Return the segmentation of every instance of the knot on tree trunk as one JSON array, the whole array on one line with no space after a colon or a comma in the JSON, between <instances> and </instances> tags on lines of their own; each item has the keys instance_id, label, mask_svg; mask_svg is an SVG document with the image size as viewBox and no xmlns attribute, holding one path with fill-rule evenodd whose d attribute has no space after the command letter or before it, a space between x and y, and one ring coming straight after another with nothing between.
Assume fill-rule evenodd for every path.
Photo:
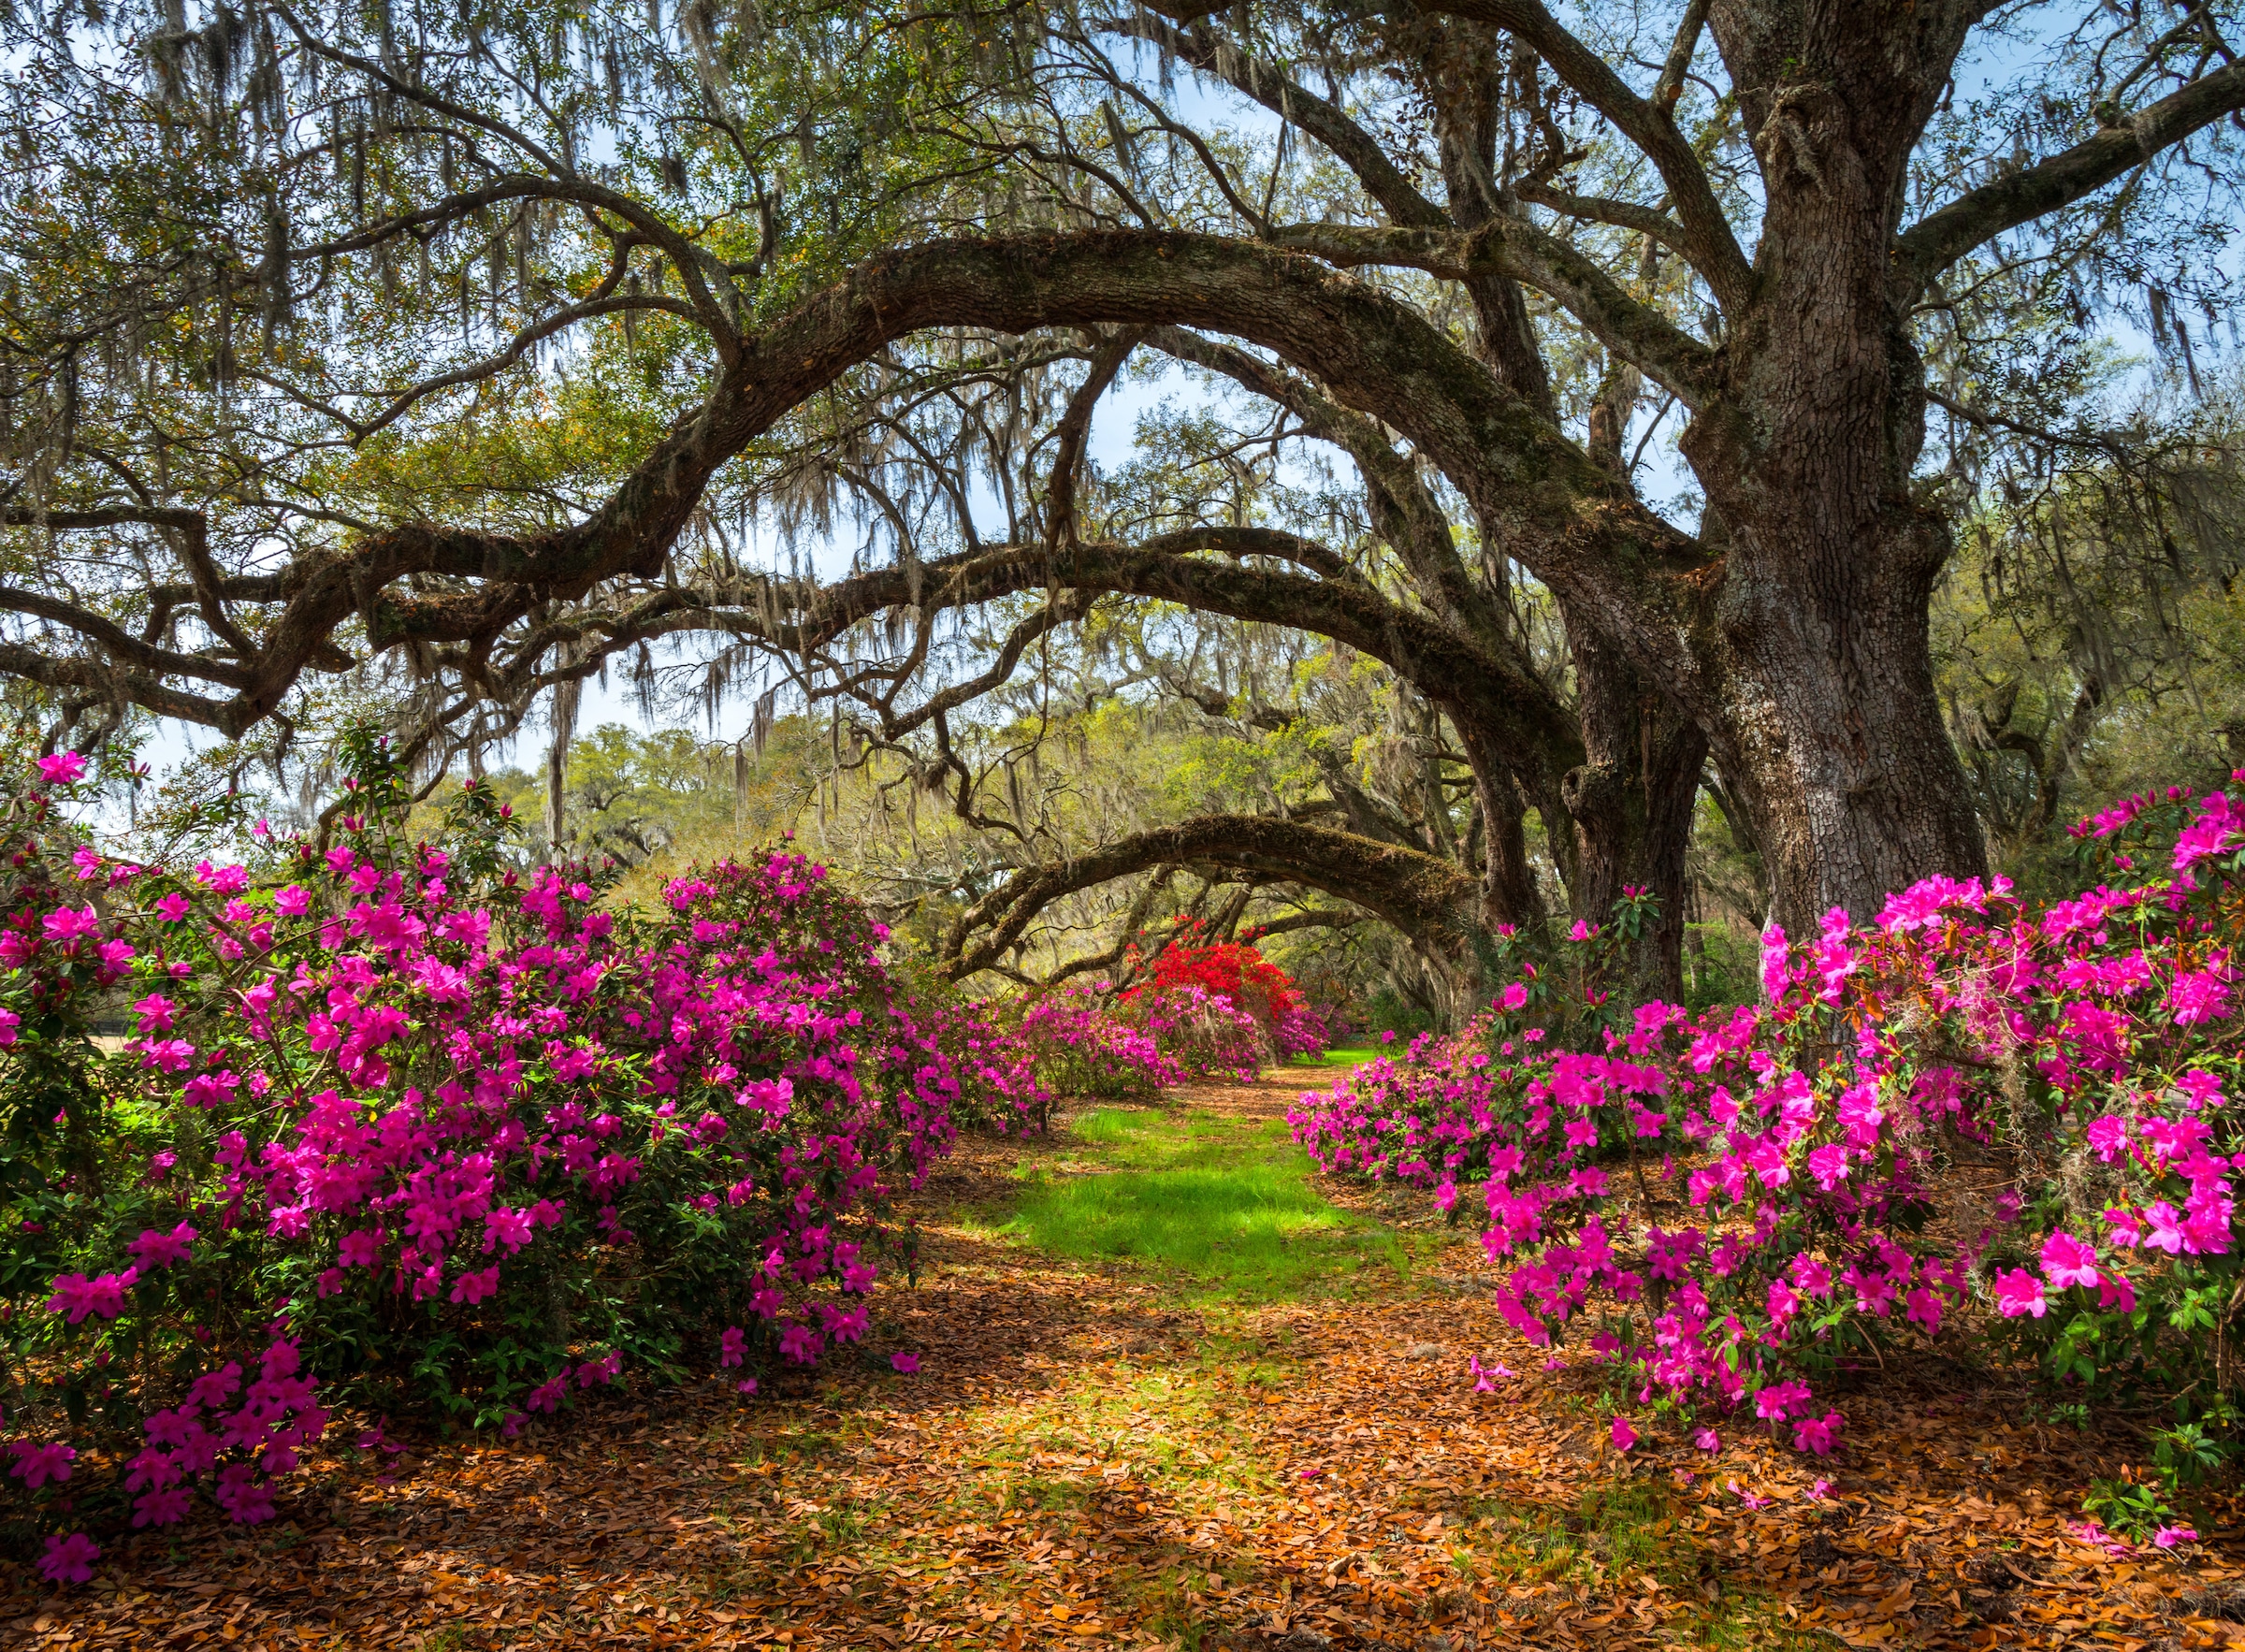
<instances>
[{"instance_id":1,"label":"knot on tree trunk","mask_svg":"<svg viewBox=\"0 0 2245 1652\"><path fill-rule=\"evenodd\" d=\"M1622 807L1629 778L1615 764L1585 763L1569 770L1560 780L1560 800L1567 812L1579 822L1604 818L1617 812Z\"/></svg>"},{"instance_id":2,"label":"knot on tree trunk","mask_svg":"<svg viewBox=\"0 0 2245 1652\"><path fill-rule=\"evenodd\" d=\"M1777 182L1789 173L1801 177L1820 192L1830 194L1827 161L1836 145L1845 139L1847 112L1836 88L1825 81L1793 83L1778 90L1772 100L1769 112L1756 137L1755 146L1772 182Z\"/></svg>"}]
</instances>

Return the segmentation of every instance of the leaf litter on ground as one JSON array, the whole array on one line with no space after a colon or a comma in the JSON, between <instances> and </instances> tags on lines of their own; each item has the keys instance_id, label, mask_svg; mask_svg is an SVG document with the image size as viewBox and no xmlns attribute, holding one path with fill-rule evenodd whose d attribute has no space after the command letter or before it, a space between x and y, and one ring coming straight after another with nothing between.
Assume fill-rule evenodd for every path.
<instances>
[{"instance_id":1,"label":"leaf litter on ground","mask_svg":"<svg viewBox=\"0 0 2245 1652\"><path fill-rule=\"evenodd\" d=\"M917 1196L927 1241L920 1284L882 1297L880 1335L853 1363L776 1379L751 1400L719 1382L592 1405L514 1442L426 1439L315 1457L275 1527L201 1525L113 1542L92 1586L49 1597L28 1565L9 1564L1 1617L13 1643L96 1647L385 1647L415 1652L555 1645L703 1647L1211 1647L2093 1646L2122 1652L2192 1652L2245 1638L2245 1568L2231 1500L2210 1500L2195 1550L2114 1553L2082 1538L2081 1494L2129 1458L2129 1438L2035 1422L2031 1387L2003 1373L1931 1365L1874 1374L1850 1396L1847 1446L1832 1459L1803 1458L1735 1423L1711 1455L1682 1422L1632 1418L1640 1438L1621 1454L1595 1368L1546 1361L1501 1326L1471 1225L1442 1225L1424 1197L1314 1180L1280 1123L1291 1096L1325 1075L1295 1069L1249 1085L1198 1088L1158 1113L1094 1112L1046 1142L967 1142ZM891 1370L891 1351L918 1353L919 1373Z\"/></svg>"}]
</instances>

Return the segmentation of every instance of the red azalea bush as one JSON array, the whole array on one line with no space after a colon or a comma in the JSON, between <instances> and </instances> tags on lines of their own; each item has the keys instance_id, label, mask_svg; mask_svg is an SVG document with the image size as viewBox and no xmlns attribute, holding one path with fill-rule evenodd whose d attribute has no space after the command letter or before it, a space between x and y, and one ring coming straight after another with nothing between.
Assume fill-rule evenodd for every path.
<instances>
[{"instance_id":1,"label":"red azalea bush","mask_svg":"<svg viewBox=\"0 0 2245 1652\"><path fill-rule=\"evenodd\" d=\"M1294 980L1248 941L1207 941L1205 926L1193 919L1181 921L1178 935L1155 958L1143 981L1122 995L1125 1006L1153 999L1140 1013L1143 1020L1195 1031L1178 1035L1219 1047L1204 1066L1209 1073L1260 1068L1272 1058L1320 1054L1331 1041L1325 1018L1309 1004ZM1262 1051L1229 1060L1230 1034L1202 1033L1203 1022L1231 1019L1207 1001L1217 999L1253 1021L1261 1035Z\"/></svg>"},{"instance_id":2,"label":"red azalea bush","mask_svg":"<svg viewBox=\"0 0 2245 1652\"><path fill-rule=\"evenodd\" d=\"M466 1423L514 1425L625 1373L812 1363L830 1346L862 1340L887 1235L876 1219L884 1200L949 1147L957 1076L877 959L884 930L800 855L716 866L670 885L659 911L601 910L592 885L569 868L507 873L495 848L500 813L472 787L454 803L447 848L399 837L404 791L375 742L354 742L355 802L334 848L269 843L248 865L128 866L75 845L47 790L15 793L0 811L0 1097L7 1118L0 1338L7 1352L7 1466L19 1526L176 1522L205 1488L235 1521L255 1522L339 1397L418 1405ZM122 1052L102 1054L86 1036L91 1017L122 1000L135 1029ZM51 1538L43 1566L58 1581L82 1575L94 1545L76 1533ZM43 760L49 788L76 779L77 758Z\"/></svg>"},{"instance_id":3,"label":"red azalea bush","mask_svg":"<svg viewBox=\"0 0 2245 1652\"><path fill-rule=\"evenodd\" d=\"M1323 1167L1429 1185L1447 1207L1479 1181L1491 1259L1513 1264L1497 1299L1516 1330L1547 1345L1591 1321L1590 1346L1640 1401L1752 1415L1810 1452L1831 1451L1843 1418L1821 1396L1841 1363L1913 1337L1939 1337L1969 1301L2087 1401L2146 1389L2182 1398L2160 1456L2183 1479L2218 1462L2235 1418L2240 1261L2233 1241L2234 1169L2245 1165L2238 1118L2240 1034L2233 1002L2245 922L2245 805L2178 790L2125 804L2075 829L2099 882L2075 898L2032 906L2006 883L1930 879L1892 897L1872 926L1832 913L1813 940L1764 937L1765 1004L1689 1015L1656 1002L1626 1015L1597 1000L1599 935L1584 929L1540 967L1524 967L1469 1029L1371 1064L1294 1110L1294 1130Z\"/></svg>"}]
</instances>

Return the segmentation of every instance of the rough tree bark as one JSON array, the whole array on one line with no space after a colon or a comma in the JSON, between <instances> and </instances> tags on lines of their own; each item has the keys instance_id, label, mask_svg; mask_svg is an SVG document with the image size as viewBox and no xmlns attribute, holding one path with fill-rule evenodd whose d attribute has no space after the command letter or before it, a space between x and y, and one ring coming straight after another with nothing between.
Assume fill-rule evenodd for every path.
<instances>
[{"instance_id":1,"label":"rough tree bark","mask_svg":"<svg viewBox=\"0 0 2245 1652\"><path fill-rule=\"evenodd\" d=\"M1796 931L1831 906L1868 917L1885 893L1934 871L1964 876L1986 870L1982 832L1934 690L1926 616L1934 582L1952 549L1951 523L1912 487L1924 429L1923 377L1908 314L1919 289L1895 268L1908 159L1980 5L1837 7L1801 20L1769 5L1715 4L1708 19L1756 138L1767 200L1752 300L1731 315L1713 391L1687 426L1683 447L1731 536L1719 607L1727 694L1719 716L1731 774L1763 848L1778 916Z\"/></svg>"}]
</instances>

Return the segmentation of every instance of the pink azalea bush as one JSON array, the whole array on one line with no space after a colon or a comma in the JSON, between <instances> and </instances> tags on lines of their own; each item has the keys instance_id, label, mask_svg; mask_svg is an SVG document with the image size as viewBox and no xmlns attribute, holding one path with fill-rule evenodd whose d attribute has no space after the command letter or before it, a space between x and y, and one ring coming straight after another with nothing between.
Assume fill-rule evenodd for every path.
<instances>
[{"instance_id":1,"label":"pink azalea bush","mask_svg":"<svg viewBox=\"0 0 2245 1652\"><path fill-rule=\"evenodd\" d=\"M274 1488L344 1398L418 1408L463 1424L515 1426L630 1375L808 1364L870 1332L869 1297L896 1241L878 1213L951 1143L959 1075L877 956L885 931L798 854L714 866L670 884L657 910L605 910L583 868L507 869L496 845L506 822L484 791L457 794L442 848L401 836L405 794L378 743L353 743L353 811L329 847L270 840L244 864L123 865L73 842L47 790L78 777L55 760L0 812L0 1080L11 1150L0 1170L8 1263L0 1326L8 1356L7 1475L22 1516L48 1525L58 1497L138 1527L174 1523L205 1494L233 1521L269 1518ZM132 1036L108 1055L84 1036L91 1017L123 1005ZM50 1575L68 1582L91 1561L92 1541L75 1536L51 1546ZM90 1489L83 1450L123 1466L122 1482Z\"/></svg>"},{"instance_id":2,"label":"pink azalea bush","mask_svg":"<svg viewBox=\"0 0 2245 1652\"><path fill-rule=\"evenodd\" d=\"M1334 1043L1328 1016L1317 1007L1305 1002L1282 1008L1274 1018L1270 1037L1275 1055L1282 1059L1318 1058Z\"/></svg>"},{"instance_id":3,"label":"pink azalea bush","mask_svg":"<svg viewBox=\"0 0 2245 1652\"><path fill-rule=\"evenodd\" d=\"M2087 1398L2138 1384L2181 1395L2194 1450L2233 1418L2238 1362L2224 1359L2240 1268L2233 1233L2235 1170L2245 1166L2236 991L2245 927L2245 804L2177 790L2130 801L2075 828L2096 882L2073 898L2030 904L2005 881L1930 879L1894 895L1868 926L1834 911L1811 938L1764 937L1764 1003L1691 1015L1658 1001L1623 1010L1600 997L1597 933L1585 926L1543 962L1508 952L1512 976L1490 1007L1454 1037L1424 1036L1293 1109L1294 1131L1323 1167L1429 1188L1445 1208L1481 1207L1488 1255L1507 1270L1496 1299L1515 1330L1541 1346L1581 1334L1638 1400L1750 1417L1802 1451L1829 1454L1843 1438L1843 1414L1821 1398L1840 1364L1902 1341L1949 1335L1968 1304Z\"/></svg>"},{"instance_id":4,"label":"pink azalea bush","mask_svg":"<svg viewBox=\"0 0 2245 1652\"><path fill-rule=\"evenodd\" d=\"M1041 1134L1049 1125L1057 1096L1041 1076L1037 1049L1023 1036L1018 1007L989 1001L938 1000L921 1005L918 1020L948 1058L958 1087L949 1113L957 1129L982 1129L995 1134Z\"/></svg>"},{"instance_id":5,"label":"pink azalea bush","mask_svg":"<svg viewBox=\"0 0 2245 1652\"><path fill-rule=\"evenodd\" d=\"M1191 1077L1252 1081L1273 1058L1272 1043L1260 1021L1226 995L1192 983L1137 992L1119 1006L1119 1014L1142 1030L1166 1056Z\"/></svg>"},{"instance_id":6,"label":"pink azalea bush","mask_svg":"<svg viewBox=\"0 0 2245 1652\"><path fill-rule=\"evenodd\" d=\"M1059 1096L1144 1104L1184 1080L1185 1070L1147 1030L1120 1016L1101 983L1074 982L1061 988L1007 999L927 1002L919 1010L920 1024L932 1032L951 1064L959 1086L950 1114L957 1126L1001 1134L1040 1133L1048 1127Z\"/></svg>"},{"instance_id":7,"label":"pink azalea bush","mask_svg":"<svg viewBox=\"0 0 2245 1652\"><path fill-rule=\"evenodd\" d=\"M1183 1082L1190 1068L1157 1027L1108 995L1106 983L1074 983L1024 999L1019 1007L1019 1036L1042 1082L1056 1093L1108 1101L1148 1102Z\"/></svg>"}]
</instances>

